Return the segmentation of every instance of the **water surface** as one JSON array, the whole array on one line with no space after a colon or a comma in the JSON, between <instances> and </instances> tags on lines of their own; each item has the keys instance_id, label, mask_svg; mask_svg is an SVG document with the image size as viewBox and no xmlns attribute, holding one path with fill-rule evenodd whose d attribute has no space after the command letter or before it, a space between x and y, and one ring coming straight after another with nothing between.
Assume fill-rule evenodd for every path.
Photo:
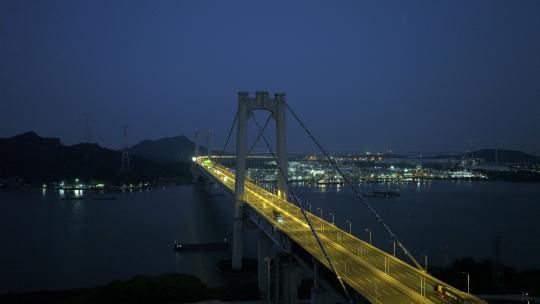
<instances>
[{"instance_id":1,"label":"water surface","mask_svg":"<svg viewBox=\"0 0 540 304\"><path fill-rule=\"evenodd\" d=\"M185 242L205 242L218 241L231 236L233 205L226 197L208 195L207 186L179 186L140 192L105 194L101 196L115 196L118 200L63 200L57 190L0 190L0 292L68 288L102 285L117 279L125 279L138 274L154 275L169 272L181 272L195 274L212 287L222 284L224 277L214 270L217 260L227 257L228 253L199 253L178 255L172 251L173 240ZM395 198L370 198L370 202L421 263L425 253L428 257L428 263L441 265L459 257L494 258L494 237L503 239L500 254L501 262L518 267L540 267L540 220L540 185L527 183L434 181L421 183L387 184L370 184L362 186L364 192L377 189L399 190L402 196ZM352 233L367 240L366 227L372 231L373 243L384 250L392 252L392 241L361 202L345 186L296 186L297 192L304 202L312 203L312 213L319 214L322 207L324 218L331 221L330 211L334 214L336 225L348 230L347 219L352 222ZM253 257L256 252L255 231L249 231L245 245L247 255ZM213 194L218 192L215 188L210 188ZM92 194L82 193L91 199Z\"/></svg>"}]
</instances>

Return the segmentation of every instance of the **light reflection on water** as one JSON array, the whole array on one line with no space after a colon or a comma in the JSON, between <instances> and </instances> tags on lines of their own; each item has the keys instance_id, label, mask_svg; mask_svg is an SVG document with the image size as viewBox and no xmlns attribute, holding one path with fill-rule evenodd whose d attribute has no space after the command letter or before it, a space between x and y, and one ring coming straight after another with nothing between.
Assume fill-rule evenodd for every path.
<instances>
[{"instance_id":1,"label":"light reflection on water","mask_svg":"<svg viewBox=\"0 0 540 304\"><path fill-rule=\"evenodd\" d=\"M80 216L81 218L83 211L84 213L84 204L83 202L79 200L75 200L72 204L72 213L75 220L80 220Z\"/></svg>"}]
</instances>

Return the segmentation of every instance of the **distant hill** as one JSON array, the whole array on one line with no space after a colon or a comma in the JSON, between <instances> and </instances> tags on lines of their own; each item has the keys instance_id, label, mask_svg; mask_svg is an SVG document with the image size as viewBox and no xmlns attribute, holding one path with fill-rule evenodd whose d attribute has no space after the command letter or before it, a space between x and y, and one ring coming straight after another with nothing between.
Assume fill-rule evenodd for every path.
<instances>
[{"instance_id":1,"label":"distant hill","mask_svg":"<svg viewBox=\"0 0 540 304\"><path fill-rule=\"evenodd\" d=\"M483 159L488 162L495 162L496 154L498 163L508 163L531 162L540 162L540 157L526 153L521 151L513 150L497 149L499 150L491 149L484 149L472 152L474 157Z\"/></svg>"},{"instance_id":2,"label":"distant hill","mask_svg":"<svg viewBox=\"0 0 540 304\"><path fill-rule=\"evenodd\" d=\"M131 170L130 174L118 175L121 159L121 152L105 148L95 144L77 144L65 147L58 138L43 138L33 132L28 132L9 138L0 138L0 178L10 178L17 177L29 182L50 182L78 178L86 180L100 180L112 182L131 181L149 181L162 178L181 178L190 176L188 165L184 163L178 163L174 165L161 164L135 155L130 156Z\"/></svg>"},{"instance_id":3,"label":"distant hill","mask_svg":"<svg viewBox=\"0 0 540 304\"><path fill-rule=\"evenodd\" d=\"M153 161L164 162L190 162L192 156L195 148L195 144L185 136L179 135L181 136L163 138L156 140L145 140L133 146L128 149L130 155L137 155ZM201 151L206 151L206 148L201 148Z\"/></svg>"}]
</instances>

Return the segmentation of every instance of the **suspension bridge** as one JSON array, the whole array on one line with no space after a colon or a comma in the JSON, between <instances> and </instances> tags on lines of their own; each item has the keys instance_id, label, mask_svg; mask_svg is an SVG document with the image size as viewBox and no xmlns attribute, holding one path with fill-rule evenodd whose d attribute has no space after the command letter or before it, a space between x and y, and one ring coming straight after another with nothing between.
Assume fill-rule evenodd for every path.
<instances>
[{"instance_id":1,"label":"suspension bridge","mask_svg":"<svg viewBox=\"0 0 540 304\"><path fill-rule=\"evenodd\" d=\"M280 303L279 296L270 299L272 277L269 267L271 253L269 249L272 243L284 252L311 256L314 262L314 276L318 273L317 269L319 262L335 277L337 288L345 301L350 302L361 300L376 303L487 303L473 295L459 290L432 276L422 268L394 233L362 195L354 183L350 182L302 121L286 102L284 94L275 94L273 99L265 92L257 92L253 99L248 93L240 92L237 112L220 155L213 155L209 146L207 155L200 155L197 138L195 155L193 159L193 171L196 176L202 176L216 183L228 197L235 202L232 254L232 269L241 269L243 247L242 234L247 221L251 222L261 231L259 241L259 287L262 293L267 295L267 302ZM353 191L388 233L410 262L406 262L358 238L349 231L345 231L307 210L287 178L286 126L285 117L286 109L290 112ZM276 166L277 187L273 188L262 185L246 177L247 143L247 122L254 110L265 110L271 114L263 126L253 117L259 133L256 140L262 139ZM285 303L296 303L297 272L288 270L283 273L285 284L278 284L289 292L280 300ZM236 124L236 150L233 167L223 165L223 157ZM277 153L273 152L264 131L271 117L276 121L276 133ZM325 298L312 292L311 303L325 303ZM314 277L314 286L320 280Z\"/></svg>"}]
</instances>

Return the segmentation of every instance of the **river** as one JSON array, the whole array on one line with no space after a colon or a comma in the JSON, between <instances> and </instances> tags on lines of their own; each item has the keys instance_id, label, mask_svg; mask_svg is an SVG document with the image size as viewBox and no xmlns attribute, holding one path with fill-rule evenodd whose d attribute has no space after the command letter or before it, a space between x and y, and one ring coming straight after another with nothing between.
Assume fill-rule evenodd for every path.
<instances>
[{"instance_id":1,"label":"river","mask_svg":"<svg viewBox=\"0 0 540 304\"><path fill-rule=\"evenodd\" d=\"M176 254L172 248L174 241L189 242L212 242L231 238L233 203L223 196L208 195L208 187L189 185L129 192L103 194L83 193L85 200L65 200L58 190L0 190L0 292L86 287L106 284L114 280L126 279L138 274L153 275L170 272L193 273L210 286L218 286L226 279L215 270L217 261L228 256L226 252ZM369 198L373 207L423 265L426 254L429 264L442 265L459 257L494 258L494 237L501 237L500 258L503 263L520 268L540 267L540 219L540 184L489 181L434 181L417 183L362 185L363 191L382 189L400 191L401 196L394 198ZM375 218L346 186L299 186L295 188L303 201L310 204L314 214L319 214L322 208L324 218L332 222L332 212L336 225L347 231L351 222L352 233L365 240L370 237L366 228L372 231L372 242L380 248L392 253L392 242ZM256 256L255 232L247 232L245 250L247 256ZM117 200L93 200L92 197L112 197ZM211 193L218 193L217 189L210 187ZM66 192L63 196L73 196Z\"/></svg>"}]
</instances>

